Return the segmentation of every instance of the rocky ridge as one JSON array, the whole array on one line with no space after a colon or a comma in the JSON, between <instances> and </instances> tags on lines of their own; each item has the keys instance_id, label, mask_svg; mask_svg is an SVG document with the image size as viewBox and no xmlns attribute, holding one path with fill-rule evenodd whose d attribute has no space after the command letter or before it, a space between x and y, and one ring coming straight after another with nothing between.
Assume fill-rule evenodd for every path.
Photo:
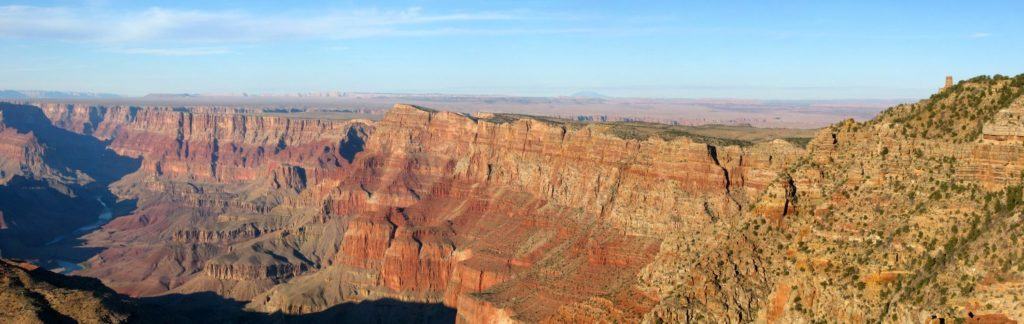
<instances>
[{"instance_id":1,"label":"rocky ridge","mask_svg":"<svg viewBox=\"0 0 1024 324\"><path fill-rule=\"evenodd\" d=\"M10 323L44 323L67 322L92 323L121 323L128 322L132 315L129 309L115 292L105 287L97 280L90 278L69 278L53 274L24 261L1 259L0 264L0 306L0 320Z\"/></svg>"}]
</instances>

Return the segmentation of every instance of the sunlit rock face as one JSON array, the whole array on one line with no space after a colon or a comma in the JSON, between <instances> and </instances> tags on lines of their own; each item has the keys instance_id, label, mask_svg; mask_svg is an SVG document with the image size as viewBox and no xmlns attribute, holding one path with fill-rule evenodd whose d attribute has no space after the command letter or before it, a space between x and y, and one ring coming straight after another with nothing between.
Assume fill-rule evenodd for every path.
<instances>
[{"instance_id":1,"label":"sunlit rock face","mask_svg":"<svg viewBox=\"0 0 1024 324\"><path fill-rule=\"evenodd\" d=\"M1009 107L998 112L989 122L984 124L980 143L972 147L969 157L970 164L964 170L964 175L973 178L989 189L998 189L1019 182L1024 168L1024 100L1018 100Z\"/></svg>"},{"instance_id":2,"label":"sunlit rock face","mask_svg":"<svg viewBox=\"0 0 1024 324\"><path fill-rule=\"evenodd\" d=\"M659 254L662 238L681 226L700 226L738 215L802 150L781 140L749 147L719 147L682 138L674 140L624 140L599 128L523 117L486 119L398 104L380 122L291 119L213 107L161 108L43 104L38 108L55 127L103 141L114 153L139 160L139 168L109 186L119 199L135 201L135 207L85 238L86 244L101 249L78 273L99 278L118 291L135 296L212 291L231 298L249 301L251 310L303 313L321 311L337 303L382 298L447 304L467 320L507 317L519 320L584 319L592 308L636 321L659 300L657 292L634 282L639 272ZM31 151L31 136L13 134L3 150L22 153ZM24 153L4 161L27 161Z\"/></svg>"},{"instance_id":3,"label":"sunlit rock face","mask_svg":"<svg viewBox=\"0 0 1024 324\"><path fill-rule=\"evenodd\" d=\"M762 190L802 150L784 142L763 143L753 147L716 147L683 139L668 142L656 139L644 141L625 140L596 129L527 118L485 119L397 104L375 128L363 151L354 160L351 174L325 197L327 218L346 218L347 228L333 263L313 275L275 287L252 301L250 307L266 311L311 311L307 306L325 299L336 301L384 297L441 302L458 310L458 318L472 322L496 320L538 321L548 319L589 319L595 308L628 320L638 320L658 299L657 293L636 284L635 277L659 252L659 243L676 227L709 224L722 217L736 217L745 202ZM341 277L333 288L315 284Z\"/></svg>"}]
</instances>

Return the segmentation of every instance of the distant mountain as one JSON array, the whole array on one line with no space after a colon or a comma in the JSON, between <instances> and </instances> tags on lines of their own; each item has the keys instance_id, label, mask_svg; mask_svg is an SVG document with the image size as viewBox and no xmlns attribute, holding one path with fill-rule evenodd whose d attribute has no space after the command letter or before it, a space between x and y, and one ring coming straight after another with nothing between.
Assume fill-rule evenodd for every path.
<instances>
[{"instance_id":1,"label":"distant mountain","mask_svg":"<svg viewBox=\"0 0 1024 324\"><path fill-rule=\"evenodd\" d=\"M574 93L569 97L580 98L604 99L609 98L609 97L599 93L591 91L582 91Z\"/></svg>"},{"instance_id":2,"label":"distant mountain","mask_svg":"<svg viewBox=\"0 0 1024 324\"><path fill-rule=\"evenodd\" d=\"M24 94L20 92L11 90L0 90L0 98L7 99L28 99L28 97Z\"/></svg>"},{"instance_id":3,"label":"distant mountain","mask_svg":"<svg viewBox=\"0 0 1024 324\"><path fill-rule=\"evenodd\" d=\"M107 93L85 92L50 91L42 90L0 90L0 99L71 99L94 98L119 98L119 95Z\"/></svg>"},{"instance_id":4,"label":"distant mountain","mask_svg":"<svg viewBox=\"0 0 1024 324\"><path fill-rule=\"evenodd\" d=\"M196 97L200 97L200 94L178 93L152 93L144 96L146 98L181 98Z\"/></svg>"}]
</instances>

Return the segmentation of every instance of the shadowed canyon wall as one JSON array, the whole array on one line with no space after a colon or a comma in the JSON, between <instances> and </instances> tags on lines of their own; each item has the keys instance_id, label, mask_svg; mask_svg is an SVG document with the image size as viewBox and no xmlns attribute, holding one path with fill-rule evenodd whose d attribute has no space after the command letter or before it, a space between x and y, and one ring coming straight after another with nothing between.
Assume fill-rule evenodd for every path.
<instances>
[{"instance_id":1,"label":"shadowed canyon wall","mask_svg":"<svg viewBox=\"0 0 1024 324\"><path fill-rule=\"evenodd\" d=\"M56 127L39 109L0 103L0 135L3 139L0 145L0 223L5 232L0 239L0 250L6 251L9 256L28 257L36 253L23 254L27 246L42 245L47 242L53 242L54 238L94 222L104 203L117 200L107 186L139 168L139 160L119 155L107 148L106 144L99 139Z\"/></svg>"}]
</instances>

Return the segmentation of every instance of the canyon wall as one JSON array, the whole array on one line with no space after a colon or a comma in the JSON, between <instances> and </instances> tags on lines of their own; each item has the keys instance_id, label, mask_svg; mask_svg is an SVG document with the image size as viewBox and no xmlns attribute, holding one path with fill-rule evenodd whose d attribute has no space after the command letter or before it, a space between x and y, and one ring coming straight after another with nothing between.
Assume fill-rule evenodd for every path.
<instances>
[{"instance_id":1,"label":"canyon wall","mask_svg":"<svg viewBox=\"0 0 1024 324\"><path fill-rule=\"evenodd\" d=\"M122 293L139 296L207 291L250 302L254 310L305 313L323 310L337 303L383 298L444 304L459 310L459 318L481 320L510 315L521 321L589 318L595 310L636 321L659 300L658 292L636 282L637 275L659 252L662 239L680 227L695 227L738 215L802 150L783 140L746 147L719 147L682 138L666 141L655 137L641 141L618 138L601 125L583 125L517 116L477 117L397 104L381 122L308 120L254 115L243 111L201 107L184 109L41 104L40 108L54 126L105 141L117 154L140 159L141 167L110 186L120 199L136 201L136 208L85 237L87 246L103 249L78 273L99 278Z\"/></svg>"},{"instance_id":2,"label":"canyon wall","mask_svg":"<svg viewBox=\"0 0 1024 324\"><path fill-rule=\"evenodd\" d=\"M804 149L782 139L734 146L713 138L690 136L623 136L621 125L499 114L468 115L397 104L380 122L289 118L224 107L148 108L44 104L38 108L51 126L103 142L113 153L137 161L138 167L105 187L126 206L113 221L81 238L85 246L98 251L77 274L96 277L119 292L135 296L185 295L208 292L245 303L248 311L299 315L324 312L342 305L384 300L415 304L441 304L456 311L460 322L854 322L871 321L914 322L932 318L1019 319L1020 248L1015 243L1022 229L1020 122L1024 76L976 79L953 86L920 103L896 106L868 122L845 121L823 129ZM20 131L4 133L12 139L2 147L4 172L23 172L32 162L34 149L51 141Z\"/></svg>"},{"instance_id":3,"label":"canyon wall","mask_svg":"<svg viewBox=\"0 0 1024 324\"><path fill-rule=\"evenodd\" d=\"M0 212L5 232L0 237L0 250L7 250L9 256L29 257L36 253L26 253L26 246L36 246L51 241L54 237L91 223L102 208L101 201L114 200L108 185L138 168L138 161L132 158L120 156L106 147L105 143L93 137L79 134L54 126L38 108L0 103Z\"/></svg>"},{"instance_id":4,"label":"canyon wall","mask_svg":"<svg viewBox=\"0 0 1024 324\"><path fill-rule=\"evenodd\" d=\"M398 104L381 121L354 164L360 169L326 198L328 217L352 217L337 264L320 271L326 276L369 274L366 290L354 295L323 291L323 287L309 283L327 281L326 277L282 284L254 300L252 307L267 311L299 309L315 300L332 299L336 302L373 296L441 302L458 310L459 319L498 321L495 317L512 316L523 322L549 319L596 319L597 314L615 314L624 320L636 320L657 301L657 293L637 286L635 275L659 253L660 240L677 228L711 224L721 217L735 217L749 200L775 178L775 174L800 154L800 149L782 140L749 147L716 147L682 138L670 142L654 138L645 141L625 140L605 132L599 125L583 126L526 118L480 118Z\"/></svg>"}]
</instances>

